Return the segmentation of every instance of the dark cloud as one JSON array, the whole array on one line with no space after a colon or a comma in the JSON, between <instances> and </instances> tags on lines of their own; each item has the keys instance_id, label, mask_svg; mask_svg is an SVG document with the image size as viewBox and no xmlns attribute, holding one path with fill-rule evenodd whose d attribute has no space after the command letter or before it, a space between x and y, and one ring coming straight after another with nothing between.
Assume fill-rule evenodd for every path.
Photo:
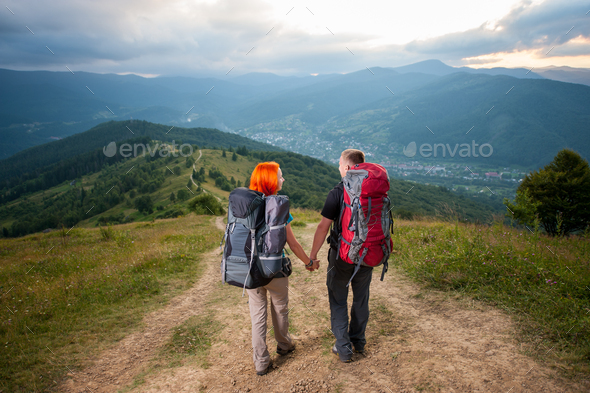
<instances>
[{"instance_id":1,"label":"dark cloud","mask_svg":"<svg viewBox=\"0 0 590 393\"><path fill-rule=\"evenodd\" d=\"M215 2L189 2L146 0L130 0L123 2L112 0L81 1L77 0L27 1L8 0L7 5L16 15L6 10L0 13L0 68L65 70L67 64L70 68L96 72L132 72L148 74L223 75L233 66L233 75L254 71L296 74L347 72L370 66L396 66L435 57L454 65L461 59L498 52L540 48L557 45L551 55L588 54L588 44L568 42L576 36L589 37L590 24L585 13L588 6L584 1L572 0L566 4L553 0L537 5L522 3L499 22L493 30L486 26L403 45L373 47L368 44L379 36L355 33L313 34L296 28L274 15L270 6L262 0L222 0ZM34 36L26 29L25 25L35 31ZM566 36L567 30L574 25L574 30ZM351 54L345 47L352 49L355 54ZM46 46L56 54L51 55Z\"/></svg>"}]
</instances>

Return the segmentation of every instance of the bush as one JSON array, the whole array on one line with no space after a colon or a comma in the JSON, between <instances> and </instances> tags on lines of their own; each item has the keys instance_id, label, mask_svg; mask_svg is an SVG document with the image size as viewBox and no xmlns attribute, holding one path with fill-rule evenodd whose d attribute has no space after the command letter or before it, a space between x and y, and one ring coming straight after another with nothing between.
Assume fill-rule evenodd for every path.
<instances>
[{"instance_id":1,"label":"bush","mask_svg":"<svg viewBox=\"0 0 590 393\"><path fill-rule=\"evenodd\" d=\"M564 236L577 231L582 231L590 225L590 175L590 168L587 161L582 158L579 154L569 149L564 149L559 152L551 163L538 171L533 171L525 177L517 190L514 204L506 199L504 202L510 211L506 215L515 219L524 225L535 226L541 224L547 233L553 236L558 235Z\"/></svg>"},{"instance_id":2,"label":"bush","mask_svg":"<svg viewBox=\"0 0 590 393\"><path fill-rule=\"evenodd\" d=\"M156 216L155 218L158 219L175 218L180 217L185 215L185 213L182 209L178 208L173 208L168 210L163 213Z\"/></svg>"},{"instance_id":3,"label":"bush","mask_svg":"<svg viewBox=\"0 0 590 393\"><path fill-rule=\"evenodd\" d=\"M123 212L120 213L116 215L103 216L99 217L98 221L98 225L105 225L111 223L121 223L125 221L125 217Z\"/></svg>"},{"instance_id":4,"label":"bush","mask_svg":"<svg viewBox=\"0 0 590 393\"><path fill-rule=\"evenodd\" d=\"M141 212L145 214L151 214L153 211L153 202L150 196L146 195L135 199L134 204L136 209Z\"/></svg>"},{"instance_id":5,"label":"bush","mask_svg":"<svg viewBox=\"0 0 590 393\"><path fill-rule=\"evenodd\" d=\"M394 212L394 214L400 219L409 220L413 220L413 213L407 210L403 209L400 209Z\"/></svg>"},{"instance_id":6,"label":"bush","mask_svg":"<svg viewBox=\"0 0 590 393\"><path fill-rule=\"evenodd\" d=\"M226 213L221 204L213 195L209 194L201 194L188 202L189 209L199 215L223 215Z\"/></svg>"},{"instance_id":7,"label":"bush","mask_svg":"<svg viewBox=\"0 0 590 393\"><path fill-rule=\"evenodd\" d=\"M177 193L177 199L180 201L184 201L190 198L190 194L189 191L182 189L180 189Z\"/></svg>"}]
</instances>

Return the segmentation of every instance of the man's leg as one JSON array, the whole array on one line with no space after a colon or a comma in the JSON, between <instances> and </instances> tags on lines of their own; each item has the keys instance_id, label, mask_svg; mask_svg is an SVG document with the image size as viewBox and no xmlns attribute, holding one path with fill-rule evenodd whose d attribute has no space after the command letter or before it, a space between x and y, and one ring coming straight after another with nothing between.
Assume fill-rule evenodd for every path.
<instances>
[{"instance_id":1,"label":"man's leg","mask_svg":"<svg viewBox=\"0 0 590 393\"><path fill-rule=\"evenodd\" d=\"M365 332L369 317L369 292L373 268L365 267L361 267L358 272L354 277L351 284L353 292L353 300L351 310L351 317L349 329L349 335L351 342L356 350L362 352L364 349L366 343Z\"/></svg>"},{"instance_id":2,"label":"man's leg","mask_svg":"<svg viewBox=\"0 0 590 393\"><path fill-rule=\"evenodd\" d=\"M271 312L274 331L274 335L280 349L289 350L293 347L293 343L288 331L289 327L288 312L289 312L288 305L288 277L284 277L282 278L275 278L267 285L265 287L270 294L271 302Z\"/></svg>"},{"instance_id":3,"label":"man's leg","mask_svg":"<svg viewBox=\"0 0 590 393\"><path fill-rule=\"evenodd\" d=\"M330 249L328 259L329 263L327 277L327 282L331 315L331 328L333 333L336 338L336 347L341 360L347 360L351 358L353 352L348 332L348 310L347 303L348 289L346 285L349 281L343 277L342 266L336 262L337 257L336 252Z\"/></svg>"},{"instance_id":4,"label":"man's leg","mask_svg":"<svg viewBox=\"0 0 590 393\"><path fill-rule=\"evenodd\" d=\"M267 349L266 340L267 316L267 290L263 287L253 289L248 289L250 314L252 325L252 336L253 358L255 366L257 372L265 370L267 368L270 361L270 355Z\"/></svg>"}]
</instances>

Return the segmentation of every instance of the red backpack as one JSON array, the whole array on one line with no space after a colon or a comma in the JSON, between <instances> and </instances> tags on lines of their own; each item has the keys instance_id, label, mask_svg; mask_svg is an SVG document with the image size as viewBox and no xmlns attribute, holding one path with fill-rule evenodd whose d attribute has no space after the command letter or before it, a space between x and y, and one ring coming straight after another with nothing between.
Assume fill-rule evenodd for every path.
<instances>
[{"instance_id":1,"label":"red backpack","mask_svg":"<svg viewBox=\"0 0 590 393\"><path fill-rule=\"evenodd\" d=\"M341 259L350 264L356 264L356 268L349 282L348 286L359 269L361 265L375 267L383 264L381 280L382 282L388 266L387 262L393 245L390 234L393 233L393 221L390 209L390 201L387 195L390 187L387 171L381 165L370 163L362 163L354 166L349 170L343 179L344 191L344 202L341 209L340 218L341 231L339 239L339 248L338 253Z\"/></svg>"}]
</instances>

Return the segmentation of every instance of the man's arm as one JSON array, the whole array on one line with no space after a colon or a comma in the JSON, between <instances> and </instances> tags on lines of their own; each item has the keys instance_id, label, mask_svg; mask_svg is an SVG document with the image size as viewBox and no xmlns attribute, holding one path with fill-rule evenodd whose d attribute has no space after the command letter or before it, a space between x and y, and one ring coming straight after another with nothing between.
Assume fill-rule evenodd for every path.
<instances>
[{"instance_id":1,"label":"man's arm","mask_svg":"<svg viewBox=\"0 0 590 393\"><path fill-rule=\"evenodd\" d=\"M321 248L325 240L328 233L333 220L323 217L317 228L315 233L312 248L310 254L310 258L315 261L317 258L317 254Z\"/></svg>"}]
</instances>

